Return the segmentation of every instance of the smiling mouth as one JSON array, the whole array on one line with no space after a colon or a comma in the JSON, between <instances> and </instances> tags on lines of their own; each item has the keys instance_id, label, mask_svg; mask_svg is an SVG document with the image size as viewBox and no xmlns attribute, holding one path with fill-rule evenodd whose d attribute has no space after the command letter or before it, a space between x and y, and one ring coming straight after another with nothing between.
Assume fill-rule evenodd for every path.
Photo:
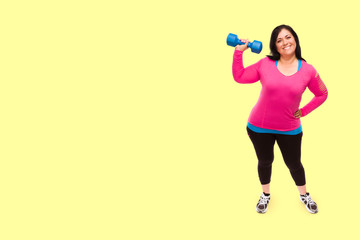
<instances>
[{"instance_id":1,"label":"smiling mouth","mask_svg":"<svg viewBox=\"0 0 360 240\"><path fill-rule=\"evenodd\" d=\"M289 46L282 48L285 49L285 50L290 48L292 46Z\"/></svg>"}]
</instances>

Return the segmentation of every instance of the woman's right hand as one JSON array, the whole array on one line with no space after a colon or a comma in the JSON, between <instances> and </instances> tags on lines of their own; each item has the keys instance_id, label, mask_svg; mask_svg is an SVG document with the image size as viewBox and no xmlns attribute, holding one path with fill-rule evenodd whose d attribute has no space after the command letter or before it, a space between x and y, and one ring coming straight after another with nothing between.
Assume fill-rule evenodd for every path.
<instances>
[{"instance_id":1,"label":"woman's right hand","mask_svg":"<svg viewBox=\"0 0 360 240\"><path fill-rule=\"evenodd\" d=\"M244 52L248 47L247 48L249 40L247 39L238 39L242 41L241 42L245 43L245 45L236 45L235 49L240 51Z\"/></svg>"}]
</instances>

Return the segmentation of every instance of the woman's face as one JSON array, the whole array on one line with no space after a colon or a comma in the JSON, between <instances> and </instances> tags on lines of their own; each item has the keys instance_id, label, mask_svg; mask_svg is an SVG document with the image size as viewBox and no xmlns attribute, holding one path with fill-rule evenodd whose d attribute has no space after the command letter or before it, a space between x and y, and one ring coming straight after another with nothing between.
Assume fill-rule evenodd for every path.
<instances>
[{"instance_id":1,"label":"woman's face","mask_svg":"<svg viewBox=\"0 0 360 240\"><path fill-rule=\"evenodd\" d=\"M278 35L276 42L277 51L279 52L281 56L287 56L295 54L296 44L296 42L291 32L286 29L282 29Z\"/></svg>"}]
</instances>

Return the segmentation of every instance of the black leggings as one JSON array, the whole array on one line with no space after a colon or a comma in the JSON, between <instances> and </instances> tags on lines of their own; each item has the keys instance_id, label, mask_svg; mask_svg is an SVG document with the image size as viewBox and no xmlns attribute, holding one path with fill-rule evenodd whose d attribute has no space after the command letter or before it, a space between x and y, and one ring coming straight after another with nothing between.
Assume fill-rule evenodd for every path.
<instances>
[{"instance_id":1,"label":"black leggings","mask_svg":"<svg viewBox=\"0 0 360 240\"><path fill-rule=\"evenodd\" d=\"M270 183L272 166L272 163L274 159L274 144L276 140L281 151L285 163L289 169L292 177L298 187L306 184L305 177L305 172L301 162L301 142L303 134L302 132L296 135L290 135L267 133L258 133L253 131L247 127L247 131L250 138L254 146L258 160L258 172L260 181L262 185Z\"/></svg>"}]
</instances>

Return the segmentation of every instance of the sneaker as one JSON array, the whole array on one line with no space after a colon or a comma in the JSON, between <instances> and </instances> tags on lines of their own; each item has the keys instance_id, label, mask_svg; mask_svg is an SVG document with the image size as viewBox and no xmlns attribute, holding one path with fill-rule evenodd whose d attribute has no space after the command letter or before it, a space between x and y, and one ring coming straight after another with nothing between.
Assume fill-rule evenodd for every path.
<instances>
[{"instance_id":1,"label":"sneaker","mask_svg":"<svg viewBox=\"0 0 360 240\"><path fill-rule=\"evenodd\" d=\"M300 195L300 199L305 205L307 210L311 213L317 213L318 211L317 204L311 199L313 198L311 198L309 193L304 194L306 195Z\"/></svg>"},{"instance_id":2,"label":"sneaker","mask_svg":"<svg viewBox=\"0 0 360 240\"><path fill-rule=\"evenodd\" d=\"M270 198L270 196L266 196L263 192L262 195L261 195L259 200L256 206L256 209L258 213L266 213L268 205Z\"/></svg>"}]
</instances>

